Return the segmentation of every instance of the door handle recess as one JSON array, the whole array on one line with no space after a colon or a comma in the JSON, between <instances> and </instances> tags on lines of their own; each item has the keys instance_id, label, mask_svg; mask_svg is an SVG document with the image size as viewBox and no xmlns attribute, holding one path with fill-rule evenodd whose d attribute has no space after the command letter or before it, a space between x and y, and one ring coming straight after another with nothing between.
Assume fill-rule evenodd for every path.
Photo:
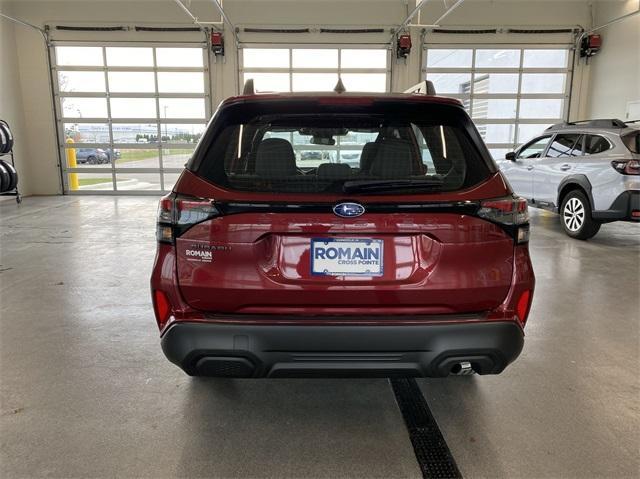
<instances>
[{"instance_id":1,"label":"door handle recess","mask_svg":"<svg viewBox=\"0 0 640 479\"><path fill-rule=\"evenodd\" d=\"M528 171L530 171L534 169L535 168L531 165L530 164L527 168Z\"/></svg>"},{"instance_id":2,"label":"door handle recess","mask_svg":"<svg viewBox=\"0 0 640 479\"><path fill-rule=\"evenodd\" d=\"M571 167L571 166L567 164L564 164L560 166L560 170L565 171L569 170Z\"/></svg>"}]
</instances>

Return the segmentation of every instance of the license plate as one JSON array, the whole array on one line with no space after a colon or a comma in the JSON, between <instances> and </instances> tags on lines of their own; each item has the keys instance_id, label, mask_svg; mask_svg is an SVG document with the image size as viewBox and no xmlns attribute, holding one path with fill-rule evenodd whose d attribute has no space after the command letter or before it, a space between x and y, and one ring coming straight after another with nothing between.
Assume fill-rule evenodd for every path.
<instances>
[{"instance_id":1,"label":"license plate","mask_svg":"<svg viewBox=\"0 0 640 479\"><path fill-rule=\"evenodd\" d=\"M346 239L318 238L311 240L311 273L317 275L350 275L379 276L383 274L383 240L369 239Z\"/></svg>"}]
</instances>

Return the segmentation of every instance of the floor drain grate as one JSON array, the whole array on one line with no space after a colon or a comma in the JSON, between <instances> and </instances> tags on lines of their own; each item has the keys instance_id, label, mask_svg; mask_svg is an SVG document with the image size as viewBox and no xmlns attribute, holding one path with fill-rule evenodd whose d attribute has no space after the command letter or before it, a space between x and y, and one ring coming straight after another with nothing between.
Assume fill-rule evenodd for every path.
<instances>
[{"instance_id":1,"label":"floor drain grate","mask_svg":"<svg viewBox=\"0 0 640 479\"><path fill-rule=\"evenodd\" d=\"M390 383L394 392L398 406L403 416L414 450L415 454L424 478L431 479L452 479L463 478L432 414L415 380L400 378L398 379L390 379Z\"/></svg>"}]
</instances>

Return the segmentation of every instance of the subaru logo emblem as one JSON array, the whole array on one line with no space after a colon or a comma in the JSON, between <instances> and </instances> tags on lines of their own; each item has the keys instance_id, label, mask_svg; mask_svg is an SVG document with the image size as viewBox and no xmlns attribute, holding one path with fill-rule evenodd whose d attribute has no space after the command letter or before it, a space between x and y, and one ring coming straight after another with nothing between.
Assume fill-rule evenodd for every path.
<instances>
[{"instance_id":1,"label":"subaru logo emblem","mask_svg":"<svg viewBox=\"0 0 640 479\"><path fill-rule=\"evenodd\" d=\"M360 216L365 213L365 208L361 205L357 203L346 202L335 205L333 209L334 214L341 217L347 218L351 218Z\"/></svg>"}]
</instances>

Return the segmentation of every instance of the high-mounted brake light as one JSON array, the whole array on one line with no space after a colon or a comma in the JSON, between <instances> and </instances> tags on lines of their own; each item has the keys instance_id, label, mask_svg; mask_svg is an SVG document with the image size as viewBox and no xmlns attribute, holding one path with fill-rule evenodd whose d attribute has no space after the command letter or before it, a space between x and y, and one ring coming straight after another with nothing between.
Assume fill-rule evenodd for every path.
<instances>
[{"instance_id":1,"label":"high-mounted brake light","mask_svg":"<svg viewBox=\"0 0 640 479\"><path fill-rule=\"evenodd\" d=\"M640 160L615 160L611 162L612 167L618 172L625 175L640 175Z\"/></svg>"},{"instance_id":2,"label":"high-mounted brake light","mask_svg":"<svg viewBox=\"0 0 640 479\"><path fill-rule=\"evenodd\" d=\"M494 223L500 224L513 230L514 240L519 244L529 242L529 218L527 202L524 198L516 197L505 197L501 198L482 201L479 209L477 215Z\"/></svg>"},{"instance_id":3,"label":"high-mounted brake light","mask_svg":"<svg viewBox=\"0 0 640 479\"><path fill-rule=\"evenodd\" d=\"M173 243L174 240L192 226L219 215L219 211L214 205L212 200L208 199L183 196L172 193L160 200L158 209L157 228L157 241L165 243Z\"/></svg>"}]
</instances>

